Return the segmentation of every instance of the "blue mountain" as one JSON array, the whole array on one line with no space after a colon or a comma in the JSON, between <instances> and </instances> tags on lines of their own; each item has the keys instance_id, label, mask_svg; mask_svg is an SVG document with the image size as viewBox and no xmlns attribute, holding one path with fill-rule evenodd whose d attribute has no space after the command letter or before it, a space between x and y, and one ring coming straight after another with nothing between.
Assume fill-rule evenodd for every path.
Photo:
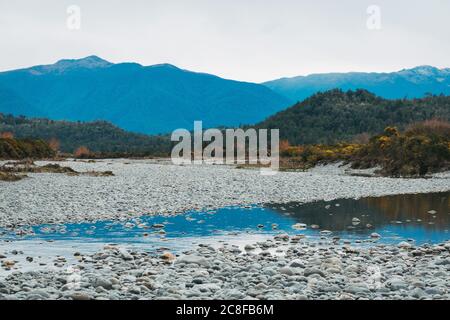
<instances>
[{"instance_id":1,"label":"blue mountain","mask_svg":"<svg viewBox=\"0 0 450 320\"><path fill-rule=\"evenodd\" d=\"M192 129L194 120L202 120L205 127L230 126L255 123L289 106L291 101L262 85L223 79L213 75L187 71L168 64L145 66L135 63L126 63L114 64L95 56L91 56L80 60L61 60L54 64L34 67L0 73L0 113L38 117L44 117L56 120L87 121L106 120L126 130L148 134L165 133L178 128Z\"/></svg>"},{"instance_id":2,"label":"blue mountain","mask_svg":"<svg viewBox=\"0 0 450 320\"><path fill-rule=\"evenodd\" d=\"M398 72L386 73L364 73L358 72L317 74L288 78L284 78L264 83L264 85L276 92L294 101L301 101L318 92L323 92L332 89L341 89L345 91L349 90L364 89L369 91L381 97L389 99L408 98L420 98L429 93L439 95L439 94L450 95L450 69L440 69L429 66L420 66L415 68L402 70Z\"/></svg>"}]
</instances>

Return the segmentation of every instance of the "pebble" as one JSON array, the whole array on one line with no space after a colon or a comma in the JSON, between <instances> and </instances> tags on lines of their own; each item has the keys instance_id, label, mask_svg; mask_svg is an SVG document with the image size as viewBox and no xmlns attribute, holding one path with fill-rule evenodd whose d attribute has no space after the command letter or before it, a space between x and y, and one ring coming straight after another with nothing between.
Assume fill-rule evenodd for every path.
<instances>
[{"instance_id":1,"label":"pebble","mask_svg":"<svg viewBox=\"0 0 450 320\"><path fill-rule=\"evenodd\" d=\"M211 265L210 264L204 257L193 255L184 255L177 259L176 262L178 264L196 264L204 267L208 267Z\"/></svg>"}]
</instances>

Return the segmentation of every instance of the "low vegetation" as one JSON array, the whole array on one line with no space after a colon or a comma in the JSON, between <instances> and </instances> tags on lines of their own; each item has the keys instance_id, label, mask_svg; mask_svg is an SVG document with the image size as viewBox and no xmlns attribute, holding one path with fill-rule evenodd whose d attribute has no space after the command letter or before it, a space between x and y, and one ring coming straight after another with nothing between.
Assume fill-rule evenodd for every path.
<instances>
[{"instance_id":1,"label":"low vegetation","mask_svg":"<svg viewBox=\"0 0 450 320\"><path fill-rule=\"evenodd\" d=\"M396 127L387 127L382 134L371 137L367 143L343 143L332 145L318 144L320 145L290 146L287 141L283 141L280 146L281 162L281 167L286 170L299 169L307 169L317 165L339 162L350 163L353 169L381 168L378 173L385 176L406 177L417 177L450 169L450 124L446 121L434 119L411 125L401 133Z\"/></svg>"},{"instance_id":2,"label":"low vegetation","mask_svg":"<svg viewBox=\"0 0 450 320\"><path fill-rule=\"evenodd\" d=\"M405 132L401 133L394 127L389 127L385 129L384 133L371 138L368 144L363 145L351 158L352 168L367 168L377 166L382 168L380 173L391 176L423 176L431 173L448 170L450 169L450 123L437 120L430 120L410 126Z\"/></svg>"},{"instance_id":3,"label":"low vegetation","mask_svg":"<svg viewBox=\"0 0 450 320\"><path fill-rule=\"evenodd\" d=\"M0 181L13 182L15 182L23 179L27 177L26 175L21 175L5 172L1 172L0 170Z\"/></svg>"},{"instance_id":4,"label":"low vegetation","mask_svg":"<svg viewBox=\"0 0 450 320\"><path fill-rule=\"evenodd\" d=\"M42 140L22 139L14 139L11 134L3 134L3 138L0 136L0 159L26 159L24 158L42 159L54 157L56 153L51 148L48 143Z\"/></svg>"},{"instance_id":5,"label":"low vegetation","mask_svg":"<svg viewBox=\"0 0 450 320\"><path fill-rule=\"evenodd\" d=\"M107 177L114 176L113 171L93 171L79 172L69 167L58 165L60 164L51 163L44 165L40 166L35 164L32 160L23 160L21 161L11 161L5 163L0 166L0 181L4 181L11 182L18 181L26 177L26 173L50 173L65 174L71 176L82 176Z\"/></svg>"}]
</instances>

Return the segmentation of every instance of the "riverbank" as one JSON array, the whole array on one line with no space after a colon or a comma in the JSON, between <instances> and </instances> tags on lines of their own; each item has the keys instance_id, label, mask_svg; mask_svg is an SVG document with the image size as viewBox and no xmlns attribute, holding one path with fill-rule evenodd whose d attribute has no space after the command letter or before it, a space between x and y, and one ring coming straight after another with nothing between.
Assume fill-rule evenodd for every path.
<instances>
[{"instance_id":1,"label":"riverbank","mask_svg":"<svg viewBox=\"0 0 450 320\"><path fill-rule=\"evenodd\" d=\"M59 165L71 168L78 172L111 171L115 176L101 177L93 177L85 175L75 176L48 173L40 174L31 173L28 178L15 182L0 182L0 227L15 228L21 226L45 224L59 224L74 222L127 219L154 214L170 215L182 213L190 210L211 209L237 205L244 205L297 202L304 203L322 200L330 201L336 199L414 193L441 192L450 190L450 175L444 173L433 179L405 179L353 176L337 165L316 168L306 172L281 172L274 176L262 176L258 170L237 169L229 166L176 166L167 161L117 159L91 162L73 161L58 162ZM35 162L39 165L49 164L46 162Z\"/></svg>"},{"instance_id":2,"label":"riverbank","mask_svg":"<svg viewBox=\"0 0 450 320\"><path fill-rule=\"evenodd\" d=\"M169 251L157 257L140 250L131 252L111 244L94 254L84 254L75 252L72 258L77 263L68 263L65 257L55 257L47 271L14 272L0 280L0 299L73 299L77 300L102 299L255 299L265 300L286 299L294 300L349 299L449 299L450 277L450 242L437 245L425 245L418 247L403 242L396 246L376 246L368 248L351 247L339 244L308 242L295 237L279 237L246 246L244 250L225 244L219 247L203 245L184 253L177 257ZM2 267L14 268L14 259L22 252L9 252L1 256ZM26 257L26 262L33 265L35 257Z\"/></svg>"}]
</instances>

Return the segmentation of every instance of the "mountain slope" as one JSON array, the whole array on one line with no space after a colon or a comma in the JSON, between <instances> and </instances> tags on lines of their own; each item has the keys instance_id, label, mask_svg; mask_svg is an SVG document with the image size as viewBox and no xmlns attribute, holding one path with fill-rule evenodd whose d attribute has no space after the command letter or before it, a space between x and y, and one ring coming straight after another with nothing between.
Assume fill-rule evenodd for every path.
<instances>
[{"instance_id":1,"label":"mountain slope","mask_svg":"<svg viewBox=\"0 0 450 320\"><path fill-rule=\"evenodd\" d=\"M59 120L90 121L99 119L109 121L127 130L151 134L169 132L178 128L186 128L191 129L195 120L203 120L205 127L223 126L234 126L244 123L255 123L276 112L281 110L290 104L288 100L262 85L226 80L212 75L191 72L166 64L146 67L133 63L113 64L94 56L78 60L62 60L53 65L36 67L0 73L0 95L2 89L10 95L0 101L0 112L45 117Z\"/></svg>"},{"instance_id":2,"label":"mountain slope","mask_svg":"<svg viewBox=\"0 0 450 320\"><path fill-rule=\"evenodd\" d=\"M387 126L396 126L401 129L412 123L434 118L450 121L450 96L431 96L420 99L413 99L389 100L378 97L365 90L349 91L345 92L337 89L316 94L286 110L279 113L258 124L256 128L280 129L280 137L287 140L292 144L333 143L353 139L356 135L364 133L377 134L383 131Z\"/></svg>"},{"instance_id":3,"label":"mountain slope","mask_svg":"<svg viewBox=\"0 0 450 320\"><path fill-rule=\"evenodd\" d=\"M285 78L264 83L267 87L280 94L285 96L294 101L301 101L315 93L322 91L339 88L343 90L354 90L362 88L384 98L393 99L408 97L409 98L418 98L423 97L428 93L450 95L450 69L439 69L428 66L421 66L411 69L406 69L398 72L388 73L340 73L316 74L291 78Z\"/></svg>"}]
</instances>

